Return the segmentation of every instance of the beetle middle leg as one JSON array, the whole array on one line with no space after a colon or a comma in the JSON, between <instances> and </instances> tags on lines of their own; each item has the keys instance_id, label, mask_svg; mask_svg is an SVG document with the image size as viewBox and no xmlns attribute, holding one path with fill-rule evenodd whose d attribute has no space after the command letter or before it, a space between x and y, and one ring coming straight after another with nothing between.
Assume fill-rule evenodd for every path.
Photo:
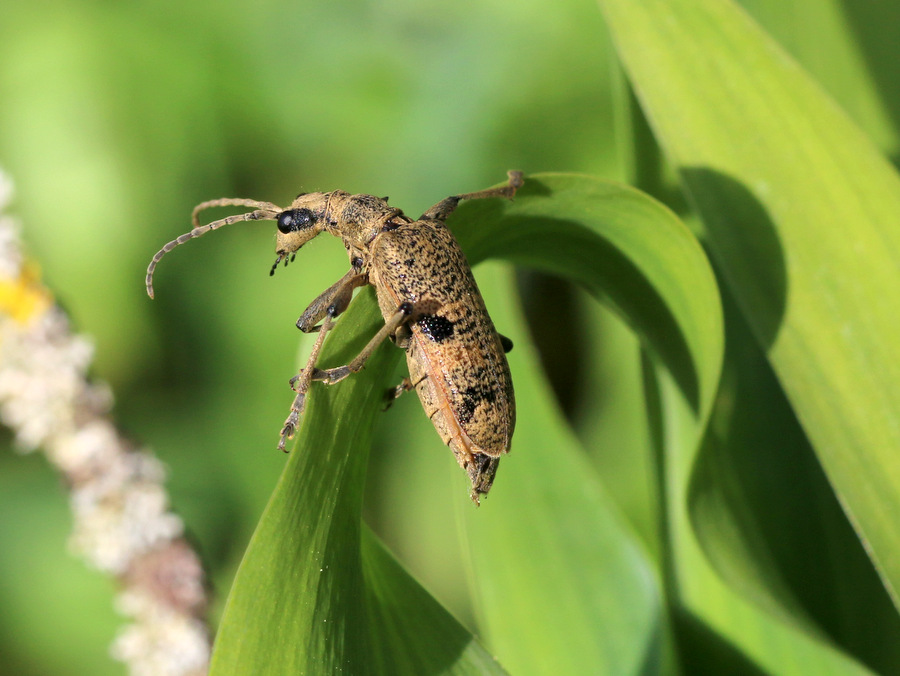
<instances>
[{"instance_id":1,"label":"beetle middle leg","mask_svg":"<svg viewBox=\"0 0 900 676\"><path fill-rule=\"evenodd\" d=\"M377 347L412 316L413 308L411 303L403 302L395 313L351 362L344 366L324 370L314 369L311 376L312 380L321 381L327 384L334 384L355 373L362 369L368 359Z\"/></svg>"},{"instance_id":2,"label":"beetle middle leg","mask_svg":"<svg viewBox=\"0 0 900 676\"><path fill-rule=\"evenodd\" d=\"M333 327L333 317L340 311L335 303L328 305L324 313L324 319L306 366L291 382L296 394L290 413L283 427L278 448L284 452L287 440L292 438L299 426L299 420L305 407L305 397L313 380L318 380L328 384L333 384L360 370L377 347L402 324L407 321L412 313L412 304L403 302L396 312L375 335L354 359L348 365L324 370L314 368L327 332ZM319 302L331 289L315 300L313 305ZM351 286L346 293L352 292Z\"/></svg>"}]
</instances>

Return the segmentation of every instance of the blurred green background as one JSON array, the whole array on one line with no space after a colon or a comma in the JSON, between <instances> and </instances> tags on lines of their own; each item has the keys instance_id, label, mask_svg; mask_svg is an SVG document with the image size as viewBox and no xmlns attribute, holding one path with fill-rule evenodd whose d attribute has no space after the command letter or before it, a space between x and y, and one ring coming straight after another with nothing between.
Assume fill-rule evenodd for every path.
<instances>
[{"instance_id":1,"label":"blurred green background","mask_svg":"<svg viewBox=\"0 0 900 676\"><path fill-rule=\"evenodd\" d=\"M346 256L337 240L321 238L304 249L294 266L268 277L274 253L272 224L232 228L174 253L158 269L156 301L148 300L142 284L147 262L160 245L189 229L190 209L202 200L235 195L286 203L299 191L338 189L384 195L413 216L451 193L480 189L504 180L507 169L580 171L617 176L609 47L598 10L590 1L547 4L543 2L68 2L30 3L14 1L0 4L0 165L16 183L13 211L23 221L25 243L78 329L96 342L95 375L111 384L116 396L115 418L130 436L153 449L169 468L170 495L209 567L216 609L220 608L250 535L286 460L274 447L292 396L286 382L307 349L293 324L308 302L346 270ZM21 674L123 673L106 652L120 622L112 607L113 584L67 553L68 514L64 489L42 457L0 454L0 671ZM458 538L450 518L452 502L466 499L464 478L424 417L415 397L406 397L384 418L381 448L409 455L419 486L379 468L376 449L368 499L369 521L438 597L465 617L461 571L452 567ZM422 530L418 525L435 516L441 527Z\"/></svg>"},{"instance_id":2,"label":"blurred green background","mask_svg":"<svg viewBox=\"0 0 900 676\"><path fill-rule=\"evenodd\" d=\"M0 164L17 186L12 211L23 220L25 243L78 329L96 344L95 376L110 383L116 395L116 420L137 442L149 445L168 467L171 499L208 565L216 608L220 608L241 555L286 459L274 449L291 397L287 382L308 347L293 324L308 302L347 269L341 245L323 238L306 246L292 267L268 278L274 254L271 224L236 226L170 254L158 268L155 302L145 297L143 277L148 260L163 243L188 230L190 210L199 201L232 195L286 203L299 191L337 189L383 195L414 216L448 194L480 189L504 180L506 170L585 172L620 181L642 176L632 158L629 99L598 9L591 0L424 3L407 0L312 2L13 2L0 3ZM69 520L64 489L42 457L0 453L0 671L19 674L123 673L106 655L120 620L112 608L113 584L65 552ZM614 495L639 533L650 533L649 511L643 483L645 445L634 380L600 383L607 364L638 361L636 341L617 321L565 285L529 276L521 281L540 343L565 347L545 352L549 364L562 355L567 368L560 397ZM465 622L469 619L450 504L465 497L465 481L411 396L383 416L370 472L366 518L418 578ZM866 63L897 51L884 22L867 20L871 3L751 0L742 3L821 81L888 155L897 158L900 93ZM591 424L599 407L621 408L619 428L598 429Z\"/></svg>"}]
</instances>

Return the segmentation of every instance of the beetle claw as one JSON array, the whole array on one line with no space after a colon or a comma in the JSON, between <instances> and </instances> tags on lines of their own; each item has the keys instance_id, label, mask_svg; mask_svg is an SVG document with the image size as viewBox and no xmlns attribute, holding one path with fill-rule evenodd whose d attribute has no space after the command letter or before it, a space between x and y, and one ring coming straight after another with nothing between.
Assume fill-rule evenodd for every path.
<instances>
[{"instance_id":1,"label":"beetle claw","mask_svg":"<svg viewBox=\"0 0 900 676\"><path fill-rule=\"evenodd\" d=\"M299 410L292 409L285 423L281 432L281 438L278 445L278 449L284 452L288 452L286 448L286 442L293 437L299 425L299 419L302 408Z\"/></svg>"}]
</instances>

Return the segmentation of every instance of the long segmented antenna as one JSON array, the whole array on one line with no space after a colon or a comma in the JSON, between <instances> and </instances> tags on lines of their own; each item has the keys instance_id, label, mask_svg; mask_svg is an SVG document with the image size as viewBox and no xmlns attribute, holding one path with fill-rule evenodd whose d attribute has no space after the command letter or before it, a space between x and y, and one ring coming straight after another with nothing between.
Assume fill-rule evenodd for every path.
<instances>
[{"instance_id":1,"label":"long segmented antenna","mask_svg":"<svg viewBox=\"0 0 900 676\"><path fill-rule=\"evenodd\" d=\"M272 220L283 210L274 204L252 200L223 199L202 203L195 208L192 218L196 224L196 216L202 209L218 206L257 206L261 207L251 212L230 216L193 229L168 243L154 255L147 269L146 282L147 293L152 300L154 294L152 280L155 268L164 255L178 246L190 240L201 236L211 231L236 222L256 220Z\"/></svg>"},{"instance_id":2,"label":"long segmented antenna","mask_svg":"<svg viewBox=\"0 0 900 676\"><path fill-rule=\"evenodd\" d=\"M283 210L273 203L243 198L220 198L222 199L211 200L200 203L193 209L191 220L193 226L199 226L199 214L206 209L220 207L242 206L259 210L267 210L277 213Z\"/></svg>"}]
</instances>

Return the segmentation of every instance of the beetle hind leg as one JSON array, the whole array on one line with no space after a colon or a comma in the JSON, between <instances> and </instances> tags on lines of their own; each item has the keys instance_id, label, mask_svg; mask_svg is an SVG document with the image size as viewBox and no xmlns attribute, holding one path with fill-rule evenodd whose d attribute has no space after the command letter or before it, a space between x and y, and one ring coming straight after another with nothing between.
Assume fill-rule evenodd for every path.
<instances>
[{"instance_id":1,"label":"beetle hind leg","mask_svg":"<svg viewBox=\"0 0 900 676\"><path fill-rule=\"evenodd\" d=\"M500 462L500 458L491 456L481 453L475 453L467 464L465 469L470 479L472 486L470 496L475 505L480 507L480 497L487 494L490 490L495 478L496 473Z\"/></svg>"},{"instance_id":2,"label":"beetle hind leg","mask_svg":"<svg viewBox=\"0 0 900 676\"><path fill-rule=\"evenodd\" d=\"M405 392L410 391L415 387L409 377L404 377L398 385L388 390L385 394L385 403L383 411L387 411L399 397L403 395Z\"/></svg>"},{"instance_id":3,"label":"beetle hind leg","mask_svg":"<svg viewBox=\"0 0 900 676\"><path fill-rule=\"evenodd\" d=\"M508 184L499 188L494 188L448 197L433 206L422 215L421 219L436 220L444 221L454 212L460 201L465 200L495 198L504 197L512 200L517 190L524 184L522 172L518 171L508 171Z\"/></svg>"}]
</instances>

